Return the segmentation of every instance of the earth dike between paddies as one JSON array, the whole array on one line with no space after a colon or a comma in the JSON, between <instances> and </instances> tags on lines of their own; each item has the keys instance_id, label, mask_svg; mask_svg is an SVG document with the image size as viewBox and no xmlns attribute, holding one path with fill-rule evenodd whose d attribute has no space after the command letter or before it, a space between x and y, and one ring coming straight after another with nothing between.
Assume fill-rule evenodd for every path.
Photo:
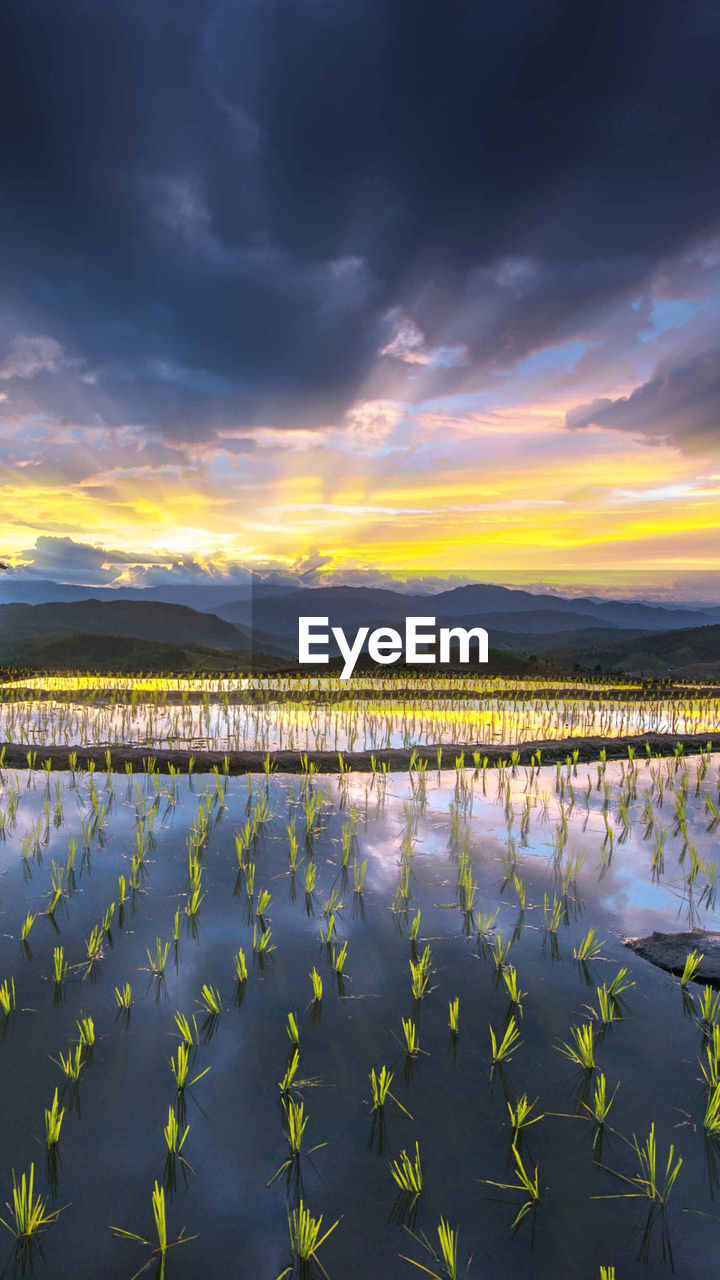
<instances>
[{"instance_id":1,"label":"earth dike between paddies","mask_svg":"<svg viewBox=\"0 0 720 1280\"><path fill-rule=\"evenodd\" d=\"M134 772L220 772L232 775L267 772L294 773L315 772L334 775L348 770L359 773L404 773L414 768L474 768L587 762L645 756L687 755L720 750L720 735L647 733L620 737L572 737L505 744L456 743L345 752L322 750L231 751L133 746L40 746L10 742L0 745L0 766L60 770L85 769L90 766L124 772L129 764Z\"/></svg>"}]
</instances>

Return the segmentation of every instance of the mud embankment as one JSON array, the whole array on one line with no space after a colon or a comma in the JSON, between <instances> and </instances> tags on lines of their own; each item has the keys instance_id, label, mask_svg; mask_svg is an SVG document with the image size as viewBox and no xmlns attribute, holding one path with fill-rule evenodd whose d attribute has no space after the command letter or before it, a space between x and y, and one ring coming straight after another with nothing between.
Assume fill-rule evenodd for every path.
<instances>
[{"instance_id":1,"label":"mud embankment","mask_svg":"<svg viewBox=\"0 0 720 1280\"><path fill-rule=\"evenodd\" d=\"M720 752L720 735L646 733L621 737L574 737L497 745L463 743L411 748L392 748L342 753L343 768L358 772L370 772L373 768L390 772L406 772L412 764L430 769L455 768L457 758L462 756L465 767L474 767L474 754L494 768L502 761L510 763L512 753L518 752L516 763L523 765L538 764L538 752L543 765L564 762L577 751L577 762L599 761L603 750L608 760L628 757L628 748L633 746L637 759L646 758L648 747L651 755L673 756L680 746L686 756L708 749ZM28 768L30 753L34 768L41 768L49 760L54 770L68 770L74 757L78 768L86 768L91 761L97 769L107 769L109 751L111 771L123 772L129 763L135 773L152 768L167 773L171 767L185 774L191 766L194 773L205 773L217 768L232 775L262 772L268 755L274 772L302 773L302 759L313 764L320 773L339 773L339 754L334 751L229 751L118 745L110 747L36 746L32 744L6 743L0 749L0 763L8 767Z\"/></svg>"}]
</instances>

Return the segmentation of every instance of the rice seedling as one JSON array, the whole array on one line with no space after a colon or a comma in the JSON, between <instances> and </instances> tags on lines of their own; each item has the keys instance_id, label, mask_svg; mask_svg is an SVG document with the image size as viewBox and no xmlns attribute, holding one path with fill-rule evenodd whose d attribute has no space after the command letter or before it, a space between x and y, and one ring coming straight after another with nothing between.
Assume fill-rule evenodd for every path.
<instances>
[{"instance_id":1,"label":"rice seedling","mask_svg":"<svg viewBox=\"0 0 720 1280\"><path fill-rule=\"evenodd\" d=\"M299 1030L296 1016L290 1011L287 1016L286 1029L289 1038L293 1046L299 1046Z\"/></svg>"},{"instance_id":2,"label":"rice seedling","mask_svg":"<svg viewBox=\"0 0 720 1280\"><path fill-rule=\"evenodd\" d=\"M188 917L193 918L198 914L200 907L205 896L201 889L201 873L198 865L198 869L192 879L185 906L185 913Z\"/></svg>"},{"instance_id":3,"label":"rice seedling","mask_svg":"<svg viewBox=\"0 0 720 1280\"><path fill-rule=\"evenodd\" d=\"M708 1027L717 1022L720 1008L720 991L717 991L710 986L706 984L703 989L699 1002L700 1020L703 1026Z\"/></svg>"},{"instance_id":4,"label":"rice seedling","mask_svg":"<svg viewBox=\"0 0 720 1280\"><path fill-rule=\"evenodd\" d=\"M182 1043L189 1047L199 1043L200 1038L197 1026L196 1016L193 1015L192 1025L185 1014L180 1011L176 1011L174 1018L178 1034Z\"/></svg>"},{"instance_id":5,"label":"rice seedling","mask_svg":"<svg viewBox=\"0 0 720 1280\"><path fill-rule=\"evenodd\" d=\"M413 998L418 1001L423 999L427 992L431 969L431 954L430 947L426 946L419 960L417 961L410 960L411 978L411 987Z\"/></svg>"},{"instance_id":6,"label":"rice seedling","mask_svg":"<svg viewBox=\"0 0 720 1280\"><path fill-rule=\"evenodd\" d=\"M406 864L401 864L398 875L398 888L396 894L394 905L394 909L398 911L404 910L408 905L411 894L410 885L410 867Z\"/></svg>"},{"instance_id":7,"label":"rice seedling","mask_svg":"<svg viewBox=\"0 0 720 1280\"><path fill-rule=\"evenodd\" d=\"M120 988L115 986L115 993L116 1003L120 1011L129 1012L131 1007L132 999L131 985L126 983Z\"/></svg>"},{"instance_id":8,"label":"rice seedling","mask_svg":"<svg viewBox=\"0 0 720 1280\"><path fill-rule=\"evenodd\" d=\"M459 1029L459 1005L460 1007L459 997L455 997L449 1001L449 1024L452 1035L457 1036Z\"/></svg>"},{"instance_id":9,"label":"rice seedling","mask_svg":"<svg viewBox=\"0 0 720 1280\"><path fill-rule=\"evenodd\" d=\"M683 1163L682 1157L675 1158L674 1145L670 1145L665 1166L658 1165L657 1145L654 1122L650 1127L649 1135L642 1144L634 1134L631 1144L636 1155L638 1164L638 1171L636 1175L628 1177L613 1170L608 1170L628 1185L632 1186L634 1190L623 1195L611 1196L592 1196L593 1199L644 1197L664 1208L667 1204Z\"/></svg>"},{"instance_id":10,"label":"rice seedling","mask_svg":"<svg viewBox=\"0 0 720 1280\"><path fill-rule=\"evenodd\" d=\"M499 912L499 908L492 913L485 913L481 910L476 915L476 924L478 937L484 939L488 939L494 928Z\"/></svg>"},{"instance_id":11,"label":"rice seedling","mask_svg":"<svg viewBox=\"0 0 720 1280\"><path fill-rule=\"evenodd\" d=\"M315 966L313 968L310 974L312 984L313 994L313 999L315 1003L319 1003L322 999L323 993L323 981Z\"/></svg>"},{"instance_id":12,"label":"rice seedling","mask_svg":"<svg viewBox=\"0 0 720 1280\"><path fill-rule=\"evenodd\" d=\"M583 1100L582 1104L590 1117L600 1129L604 1126L618 1090L619 1083L610 1097L608 1095L606 1078L603 1072L599 1072L595 1081L594 1090L591 1102L587 1103Z\"/></svg>"},{"instance_id":13,"label":"rice seedling","mask_svg":"<svg viewBox=\"0 0 720 1280\"><path fill-rule=\"evenodd\" d=\"M92 966L102 958L103 929L99 926L93 926L91 933L89 938L85 940L86 950L86 963L88 967Z\"/></svg>"},{"instance_id":14,"label":"rice seedling","mask_svg":"<svg viewBox=\"0 0 720 1280\"><path fill-rule=\"evenodd\" d=\"M78 1082L82 1073L85 1063L82 1053L84 1047L82 1043L78 1043L74 1049L70 1049L66 1056L60 1051L58 1060L52 1059L61 1069L68 1080L74 1083Z\"/></svg>"},{"instance_id":15,"label":"rice seedling","mask_svg":"<svg viewBox=\"0 0 720 1280\"><path fill-rule=\"evenodd\" d=\"M346 940L338 951L333 944L331 958L331 967L339 976L343 974L347 956L348 944Z\"/></svg>"},{"instance_id":16,"label":"rice seedling","mask_svg":"<svg viewBox=\"0 0 720 1280\"><path fill-rule=\"evenodd\" d=\"M190 1046L182 1041L178 1046L177 1055L170 1058L170 1066L172 1074L175 1080L178 1092L191 1087L210 1071L210 1066L188 1081L189 1070Z\"/></svg>"},{"instance_id":17,"label":"rice seedling","mask_svg":"<svg viewBox=\"0 0 720 1280\"><path fill-rule=\"evenodd\" d=\"M256 955L263 956L268 954L276 949L274 944L271 944L270 940L272 935L269 929L266 930L258 929L256 924L253 929L253 950Z\"/></svg>"},{"instance_id":18,"label":"rice seedling","mask_svg":"<svg viewBox=\"0 0 720 1280\"><path fill-rule=\"evenodd\" d=\"M403 1039L398 1041L405 1050L407 1056L411 1058L417 1057L420 1052L420 1044L416 1025L412 1018L401 1018L401 1022L403 1034Z\"/></svg>"},{"instance_id":19,"label":"rice seedling","mask_svg":"<svg viewBox=\"0 0 720 1280\"><path fill-rule=\"evenodd\" d=\"M10 1212L11 1222L0 1217L0 1223L14 1235L19 1242L28 1242L56 1222L67 1206L48 1212L46 1198L34 1193L34 1165L32 1162L28 1173L23 1173L19 1183L13 1170L13 1184L12 1203L7 1205Z\"/></svg>"},{"instance_id":20,"label":"rice seedling","mask_svg":"<svg viewBox=\"0 0 720 1280\"><path fill-rule=\"evenodd\" d=\"M218 1017L222 1012L222 1003L219 991L206 983L202 988L199 1000L197 1001L208 1015L212 1017Z\"/></svg>"},{"instance_id":21,"label":"rice seedling","mask_svg":"<svg viewBox=\"0 0 720 1280\"><path fill-rule=\"evenodd\" d=\"M490 1029L492 1062L493 1066L505 1061L509 1061L520 1046L521 1040L514 1015L508 1019L503 1035L499 1038L491 1024Z\"/></svg>"},{"instance_id":22,"label":"rice seedling","mask_svg":"<svg viewBox=\"0 0 720 1280\"><path fill-rule=\"evenodd\" d=\"M532 1103L528 1099L527 1094L523 1094L514 1102L508 1101L507 1103L510 1121L513 1133L513 1144L516 1144L520 1130L540 1121L544 1118L544 1114L532 1115L533 1109L537 1102L536 1098Z\"/></svg>"},{"instance_id":23,"label":"rice seedling","mask_svg":"<svg viewBox=\"0 0 720 1280\"><path fill-rule=\"evenodd\" d=\"M412 944L416 944L418 939L421 917L421 912L419 909L411 922L410 936Z\"/></svg>"},{"instance_id":24,"label":"rice seedling","mask_svg":"<svg viewBox=\"0 0 720 1280\"><path fill-rule=\"evenodd\" d=\"M48 915L53 916L63 896L64 869L58 867L53 859L50 874L52 887L50 892L47 910Z\"/></svg>"},{"instance_id":25,"label":"rice seedling","mask_svg":"<svg viewBox=\"0 0 720 1280\"><path fill-rule=\"evenodd\" d=\"M625 991L636 985L634 980L628 978L628 972L627 968L621 968L618 972L615 977L607 986L607 990L609 995L616 999Z\"/></svg>"},{"instance_id":26,"label":"rice seedling","mask_svg":"<svg viewBox=\"0 0 720 1280\"><path fill-rule=\"evenodd\" d=\"M501 970L511 947L512 939L510 939L506 942L503 941L502 935L498 934L491 944L491 951L497 970Z\"/></svg>"},{"instance_id":27,"label":"rice seedling","mask_svg":"<svg viewBox=\"0 0 720 1280\"><path fill-rule=\"evenodd\" d=\"M512 1005L517 1009L521 1010L523 997L528 994L520 989L517 977L517 971L513 965L509 965L501 970L503 979Z\"/></svg>"},{"instance_id":28,"label":"rice seedling","mask_svg":"<svg viewBox=\"0 0 720 1280\"><path fill-rule=\"evenodd\" d=\"M385 1106L387 1098L391 1099L401 1111L411 1119L411 1115L390 1090L390 1086L394 1077L383 1064L378 1073L373 1067L369 1075L371 1087L373 1110L381 1112Z\"/></svg>"},{"instance_id":29,"label":"rice seedling","mask_svg":"<svg viewBox=\"0 0 720 1280\"><path fill-rule=\"evenodd\" d=\"M570 1026L570 1042L561 1042L556 1046L562 1054L585 1071L591 1071L595 1068L594 1043L593 1027L589 1022L584 1024Z\"/></svg>"},{"instance_id":30,"label":"rice seedling","mask_svg":"<svg viewBox=\"0 0 720 1280\"><path fill-rule=\"evenodd\" d=\"M327 917L327 924L324 930L321 926L319 937L322 944L330 945L333 938L337 933L334 912L331 911ZM310 907L310 898L306 893L306 903L309 910Z\"/></svg>"},{"instance_id":31,"label":"rice seedling","mask_svg":"<svg viewBox=\"0 0 720 1280\"><path fill-rule=\"evenodd\" d=\"M291 870L293 874L297 871L298 862L299 844L295 828L295 819L287 826L287 831L289 843L288 852L288 858Z\"/></svg>"},{"instance_id":32,"label":"rice seedling","mask_svg":"<svg viewBox=\"0 0 720 1280\"><path fill-rule=\"evenodd\" d=\"M604 943L597 941L595 930L591 927L581 942L578 947L574 948L573 953L574 959L581 962L596 958L600 956Z\"/></svg>"},{"instance_id":33,"label":"rice seedling","mask_svg":"<svg viewBox=\"0 0 720 1280\"><path fill-rule=\"evenodd\" d=\"M353 870L354 892L361 895L363 892L368 863L367 857L362 862L353 864Z\"/></svg>"},{"instance_id":34,"label":"rice seedling","mask_svg":"<svg viewBox=\"0 0 720 1280\"><path fill-rule=\"evenodd\" d=\"M22 942L26 941L34 922L36 918L36 914L28 912L21 927L20 938Z\"/></svg>"},{"instance_id":35,"label":"rice seedling","mask_svg":"<svg viewBox=\"0 0 720 1280\"><path fill-rule=\"evenodd\" d=\"M168 1244L165 1192L156 1180L152 1195L152 1210L157 1242L155 1246L152 1240L121 1228L112 1226L110 1230L117 1236L135 1242L152 1249L151 1259L158 1256L160 1262L160 1267L158 1273L160 1280L164 1277L166 1256L169 1249L187 1242L197 1237L185 1235L182 1230L177 1239ZM147 1269L148 1263L138 1274Z\"/></svg>"},{"instance_id":36,"label":"rice seedling","mask_svg":"<svg viewBox=\"0 0 720 1280\"><path fill-rule=\"evenodd\" d=\"M248 971L246 958L243 949L240 947L234 958L234 963L237 982L243 984L247 981L248 975Z\"/></svg>"},{"instance_id":37,"label":"rice seedling","mask_svg":"<svg viewBox=\"0 0 720 1280\"><path fill-rule=\"evenodd\" d=\"M414 1161L405 1149L401 1150L400 1154L390 1165L390 1171L395 1182L404 1196L411 1197L414 1204L420 1196L423 1186L422 1169L418 1142L416 1140Z\"/></svg>"},{"instance_id":38,"label":"rice seedling","mask_svg":"<svg viewBox=\"0 0 720 1280\"><path fill-rule=\"evenodd\" d=\"M536 1165L532 1176L527 1170L515 1142L512 1147L515 1166L516 1183L506 1184L486 1179L482 1179L486 1184L505 1190L522 1192L527 1198L522 1204L512 1223L512 1230L516 1229L528 1213L536 1207L539 1201L539 1172Z\"/></svg>"},{"instance_id":39,"label":"rice seedling","mask_svg":"<svg viewBox=\"0 0 720 1280\"><path fill-rule=\"evenodd\" d=\"M716 1139L720 1139L720 1081L710 1089L706 1102L703 1123L704 1129L708 1136Z\"/></svg>"},{"instance_id":40,"label":"rice seedling","mask_svg":"<svg viewBox=\"0 0 720 1280\"><path fill-rule=\"evenodd\" d=\"M442 1276L416 1260L406 1255L399 1255L402 1259L436 1280L458 1280L458 1259L459 1231L450 1227L445 1219L441 1218L437 1229L438 1237L439 1253L434 1247L424 1232L417 1234L409 1228L405 1227L409 1234L423 1247L433 1260L435 1264L442 1267Z\"/></svg>"},{"instance_id":41,"label":"rice seedling","mask_svg":"<svg viewBox=\"0 0 720 1280\"><path fill-rule=\"evenodd\" d=\"M700 1064L703 1075L709 1088L714 1088L720 1081L720 1026L713 1024L709 1031L705 1048L706 1062Z\"/></svg>"},{"instance_id":42,"label":"rice seedling","mask_svg":"<svg viewBox=\"0 0 720 1280\"><path fill-rule=\"evenodd\" d=\"M95 1045L96 1038L93 1018L89 1015L80 1019L76 1024L78 1028L80 1038L79 1047L85 1046L89 1048Z\"/></svg>"},{"instance_id":43,"label":"rice seedling","mask_svg":"<svg viewBox=\"0 0 720 1280\"><path fill-rule=\"evenodd\" d=\"M664 851L667 834L666 830L659 828L655 830L655 837L654 846L652 852L652 864L653 868L657 873L661 873L664 869Z\"/></svg>"},{"instance_id":44,"label":"rice seedling","mask_svg":"<svg viewBox=\"0 0 720 1280\"><path fill-rule=\"evenodd\" d=\"M323 1274L327 1275L317 1255L318 1250L339 1225L340 1218L321 1235L323 1215L314 1218L301 1198L292 1212L288 1209L288 1220L293 1266L282 1272L278 1280L292 1273L296 1262L306 1274L310 1265L313 1262Z\"/></svg>"},{"instance_id":45,"label":"rice seedling","mask_svg":"<svg viewBox=\"0 0 720 1280\"><path fill-rule=\"evenodd\" d=\"M516 872L513 876L513 883L518 900L518 903L521 911L524 911L526 906L526 889L524 884Z\"/></svg>"},{"instance_id":46,"label":"rice seedling","mask_svg":"<svg viewBox=\"0 0 720 1280\"><path fill-rule=\"evenodd\" d=\"M168 1110L168 1120L163 1129L163 1133L169 1157L175 1158L179 1157L186 1163L181 1153L189 1131L189 1124L182 1130L177 1114L172 1104Z\"/></svg>"},{"instance_id":47,"label":"rice seedling","mask_svg":"<svg viewBox=\"0 0 720 1280\"><path fill-rule=\"evenodd\" d=\"M596 988L598 1001L598 1006L596 1010L593 1005L586 1006L592 1017L604 1026L608 1026L614 1022L617 1015L617 1007L615 999L609 992L607 986L604 984Z\"/></svg>"},{"instance_id":48,"label":"rice seedling","mask_svg":"<svg viewBox=\"0 0 720 1280\"><path fill-rule=\"evenodd\" d=\"M300 1090L315 1083L314 1081L298 1079L297 1074L299 1067L299 1048L296 1046L291 1052L289 1062L282 1079L279 1083L279 1087L283 1100L295 1090Z\"/></svg>"},{"instance_id":49,"label":"rice seedling","mask_svg":"<svg viewBox=\"0 0 720 1280\"><path fill-rule=\"evenodd\" d=\"M65 979L68 967L65 957L64 948L61 946L56 946L53 951L53 982L58 987ZM0 1003L2 997L0 988Z\"/></svg>"},{"instance_id":50,"label":"rice seedling","mask_svg":"<svg viewBox=\"0 0 720 1280\"><path fill-rule=\"evenodd\" d=\"M46 1138L46 1144L49 1149L57 1145L59 1139L64 1113L64 1109L59 1106L58 1090L56 1086L54 1093L53 1100L50 1107L45 1109L44 1114Z\"/></svg>"},{"instance_id":51,"label":"rice seedling","mask_svg":"<svg viewBox=\"0 0 720 1280\"><path fill-rule=\"evenodd\" d=\"M690 981L692 981L703 959L703 954L693 950L687 956L684 965L683 971L680 977L681 986L685 988Z\"/></svg>"},{"instance_id":52,"label":"rice seedling","mask_svg":"<svg viewBox=\"0 0 720 1280\"><path fill-rule=\"evenodd\" d=\"M333 889L329 895L324 900L322 906L322 912L326 919L334 921L335 915L343 909L343 903L337 889Z\"/></svg>"},{"instance_id":53,"label":"rice seedling","mask_svg":"<svg viewBox=\"0 0 720 1280\"><path fill-rule=\"evenodd\" d=\"M148 959L150 973L155 976L161 977L164 973L170 949L170 943L167 942L163 944L159 936L156 938L153 950L146 948L146 952Z\"/></svg>"},{"instance_id":54,"label":"rice seedling","mask_svg":"<svg viewBox=\"0 0 720 1280\"><path fill-rule=\"evenodd\" d=\"M289 1155L269 1181L269 1186L284 1173L288 1173L297 1168L300 1158L303 1153L302 1142L309 1118L304 1114L304 1102L288 1098L285 1104L285 1135L289 1148ZM308 1157L328 1144L320 1143L306 1150Z\"/></svg>"},{"instance_id":55,"label":"rice seedling","mask_svg":"<svg viewBox=\"0 0 720 1280\"><path fill-rule=\"evenodd\" d=\"M8 1019L16 1006L16 998L14 978L8 980L6 977L0 985L0 1010L4 1018Z\"/></svg>"}]
</instances>

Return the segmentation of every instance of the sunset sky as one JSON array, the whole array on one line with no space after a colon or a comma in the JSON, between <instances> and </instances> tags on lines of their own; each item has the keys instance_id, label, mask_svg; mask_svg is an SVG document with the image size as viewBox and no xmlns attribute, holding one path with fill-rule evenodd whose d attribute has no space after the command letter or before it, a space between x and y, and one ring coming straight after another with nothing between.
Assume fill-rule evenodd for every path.
<instances>
[{"instance_id":1,"label":"sunset sky","mask_svg":"<svg viewBox=\"0 0 720 1280\"><path fill-rule=\"evenodd\" d=\"M639 2L591 5L516 0L500 5L439 0L191 0L25 0L5 11L2 134L0 349L0 554L17 572L70 581L138 584L239 575L245 567L381 581L386 574L618 588L717 597L712 575L720 566L720 110L717 6Z\"/></svg>"}]
</instances>

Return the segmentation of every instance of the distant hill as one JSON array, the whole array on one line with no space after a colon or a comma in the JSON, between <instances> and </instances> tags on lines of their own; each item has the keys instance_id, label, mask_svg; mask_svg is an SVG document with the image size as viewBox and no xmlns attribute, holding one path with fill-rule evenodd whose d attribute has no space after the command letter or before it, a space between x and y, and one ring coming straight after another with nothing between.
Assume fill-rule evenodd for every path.
<instances>
[{"instance_id":1,"label":"distant hill","mask_svg":"<svg viewBox=\"0 0 720 1280\"><path fill-rule=\"evenodd\" d=\"M287 666L283 661L269 656L245 651L222 651L198 645L164 643L127 637L77 633L61 637L31 641L15 654L0 659L6 668L48 672L59 671L141 673L217 672L260 670L273 670Z\"/></svg>"},{"instance_id":2,"label":"distant hill","mask_svg":"<svg viewBox=\"0 0 720 1280\"><path fill-rule=\"evenodd\" d=\"M237 625L253 627L272 635L296 636L298 617L302 615L329 616L331 625L342 625L347 631L362 626L396 625L409 615L434 616L439 625L483 625L488 631L492 642L492 629L547 632L595 626L657 630L671 629L720 622L720 608L697 609L673 608L636 602L598 600L593 598L567 598L546 594L538 594L486 584L477 584L429 595L413 595L382 588L337 586L287 591L282 594L254 592L252 596L218 605L216 611L219 616Z\"/></svg>"},{"instance_id":3,"label":"distant hill","mask_svg":"<svg viewBox=\"0 0 720 1280\"><path fill-rule=\"evenodd\" d=\"M644 602L567 596L479 583L430 594L360 586L310 586L262 579L248 572L246 581L231 583L170 584L139 588L90 587L19 576L14 572L0 574L0 603L82 603L90 600L186 606L199 613L213 613L232 624L277 636L296 637L298 616L302 614L328 615L347 629L366 624L376 625L401 621L407 615L432 615L441 620L473 619L473 624L498 629L550 633L556 616L558 631L576 629L581 625L653 631L720 623L720 607L659 605ZM530 615L541 620L529 628L526 624Z\"/></svg>"},{"instance_id":4,"label":"distant hill","mask_svg":"<svg viewBox=\"0 0 720 1280\"><path fill-rule=\"evenodd\" d=\"M326 616L352 636L358 626L393 626L402 631L406 615L435 616L436 626L485 627L489 635L492 659L485 671L525 669L532 660L556 669L583 669L643 675L702 674L720 667L720 610L675 610L641 603L569 599L480 585L427 596L410 596L386 589L335 587L275 591L273 586L253 591L252 597L219 605L217 613L147 598L100 600L91 598L35 604L0 604L0 664L39 667L187 670L207 666L208 671L253 665L292 666L297 656L297 620L303 614ZM689 617L693 626L678 626Z\"/></svg>"},{"instance_id":5,"label":"distant hill","mask_svg":"<svg viewBox=\"0 0 720 1280\"><path fill-rule=\"evenodd\" d=\"M249 634L215 615L198 612L188 607L147 601L141 603L119 600L108 602L86 600L70 604L60 603L32 605L14 604L0 606L0 661L14 660L28 644L47 639L82 633L100 636L123 636L169 644L200 645L219 650L248 650L252 647Z\"/></svg>"},{"instance_id":6,"label":"distant hill","mask_svg":"<svg viewBox=\"0 0 720 1280\"><path fill-rule=\"evenodd\" d=\"M719 678L720 674L720 624L664 632L639 633L635 631L611 639L566 637L563 643L548 646L544 652L560 665L576 665L591 670L597 667L608 673L618 672L647 677L682 676Z\"/></svg>"},{"instance_id":7,"label":"distant hill","mask_svg":"<svg viewBox=\"0 0 720 1280\"><path fill-rule=\"evenodd\" d=\"M278 595L297 590L296 586L255 580L254 575L248 574L246 583L214 583L186 584L145 587L95 587L79 584L58 583L48 579L18 577L15 573L0 574L0 604L13 603L39 604L44 603L74 603L91 599L106 601L124 600L139 603L156 602L189 606L200 612L213 612L219 604L241 601L263 593Z\"/></svg>"}]
</instances>

